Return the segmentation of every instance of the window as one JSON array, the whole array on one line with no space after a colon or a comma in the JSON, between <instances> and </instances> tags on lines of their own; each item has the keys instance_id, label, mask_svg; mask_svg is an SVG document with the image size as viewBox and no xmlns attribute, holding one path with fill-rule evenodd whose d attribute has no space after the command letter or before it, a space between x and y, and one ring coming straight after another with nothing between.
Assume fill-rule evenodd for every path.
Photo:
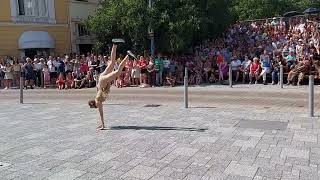
<instances>
[{"instance_id":1,"label":"window","mask_svg":"<svg viewBox=\"0 0 320 180\"><path fill-rule=\"evenodd\" d=\"M47 17L48 15L48 5L47 0L18 0L18 3L19 15L23 16L40 17Z\"/></svg>"},{"instance_id":2,"label":"window","mask_svg":"<svg viewBox=\"0 0 320 180\"><path fill-rule=\"evenodd\" d=\"M86 27L82 24L78 24L78 33L79 37L84 36L89 36L90 34Z\"/></svg>"}]
</instances>

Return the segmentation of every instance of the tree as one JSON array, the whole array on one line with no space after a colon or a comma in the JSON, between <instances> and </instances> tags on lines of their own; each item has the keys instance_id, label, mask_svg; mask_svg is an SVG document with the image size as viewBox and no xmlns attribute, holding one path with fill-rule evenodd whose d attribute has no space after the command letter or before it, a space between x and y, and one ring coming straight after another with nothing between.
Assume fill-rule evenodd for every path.
<instances>
[{"instance_id":1,"label":"tree","mask_svg":"<svg viewBox=\"0 0 320 180\"><path fill-rule=\"evenodd\" d=\"M229 24L231 18L227 6L228 2L224 0L157 0L154 4L152 10L148 6L147 0L105 0L101 2L101 6L95 15L89 17L87 21L87 25L90 31L94 33L97 37L100 48L105 46L115 37L124 37L128 42L128 46L139 45L141 49L149 49L148 26L151 25L155 33L156 45L156 49L161 52L179 52L184 51L195 44L209 37L213 37L219 32L223 31L225 27Z\"/></svg>"}]
</instances>

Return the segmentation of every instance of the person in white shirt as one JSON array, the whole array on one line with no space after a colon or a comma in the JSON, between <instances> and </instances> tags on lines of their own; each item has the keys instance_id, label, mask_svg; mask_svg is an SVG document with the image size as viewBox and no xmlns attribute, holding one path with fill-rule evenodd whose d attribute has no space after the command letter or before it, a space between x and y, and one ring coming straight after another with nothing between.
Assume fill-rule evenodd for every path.
<instances>
[{"instance_id":1,"label":"person in white shirt","mask_svg":"<svg viewBox=\"0 0 320 180\"><path fill-rule=\"evenodd\" d=\"M44 66L44 60L42 57L40 60L37 58L35 58L34 61L34 69L36 76L36 77L35 81L37 86L40 87L42 83L41 81L42 77L41 79L42 74L42 70Z\"/></svg>"},{"instance_id":2,"label":"person in white shirt","mask_svg":"<svg viewBox=\"0 0 320 180\"><path fill-rule=\"evenodd\" d=\"M242 63L240 68L240 72L242 72L243 82L244 84L247 76L248 78L250 71L250 66L252 62L248 57L249 56L245 56L245 59Z\"/></svg>"},{"instance_id":3,"label":"person in white shirt","mask_svg":"<svg viewBox=\"0 0 320 180\"><path fill-rule=\"evenodd\" d=\"M56 66L55 67L56 63L56 60L51 57L53 56L49 56L48 58L48 62L47 63L50 75L50 79L52 84L54 83L57 77Z\"/></svg>"},{"instance_id":4,"label":"person in white shirt","mask_svg":"<svg viewBox=\"0 0 320 180\"><path fill-rule=\"evenodd\" d=\"M237 83L239 79L240 71L241 62L237 57L233 57L231 62L232 74L236 74L236 81Z\"/></svg>"},{"instance_id":5,"label":"person in white shirt","mask_svg":"<svg viewBox=\"0 0 320 180\"><path fill-rule=\"evenodd\" d=\"M165 57L163 61L164 70L163 73L163 77L165 77L166 78L169 73L170 69L170 65L171 61L167 58L169 57Z\"/></svg>"}]
</instances>

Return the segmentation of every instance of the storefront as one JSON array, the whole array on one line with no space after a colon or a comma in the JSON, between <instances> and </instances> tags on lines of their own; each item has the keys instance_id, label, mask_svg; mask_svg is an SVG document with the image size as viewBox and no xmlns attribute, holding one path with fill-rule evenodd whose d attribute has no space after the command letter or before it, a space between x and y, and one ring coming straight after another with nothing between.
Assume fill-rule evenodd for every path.
<instances>
[{"instance_id":1,"label":"storefront","mask_svg":"<svg viewBox=\"0 0 320 180\"><path fill-rule=\"evenodd\" d=\"M53 53L55 48L55 42L53 38L48 32L42 31L28 31L21 34L23 35L20 36L18 44L21 55L21 57L29 57L33 58L36 55L43 56L47 56Z\"/></svg>"}]
</instances>

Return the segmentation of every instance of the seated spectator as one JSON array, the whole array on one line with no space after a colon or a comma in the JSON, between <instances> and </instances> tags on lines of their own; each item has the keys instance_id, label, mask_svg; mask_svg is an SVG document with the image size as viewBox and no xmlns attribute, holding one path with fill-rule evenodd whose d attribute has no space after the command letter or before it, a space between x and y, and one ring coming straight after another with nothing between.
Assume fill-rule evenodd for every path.
<instances>
[{"instance_id":1,"label":"seated spectator","mask_svg":"<svg viewBox=\"0 0 320 180\"><path fill-rule=\"evenodd\" d=\"M242 82L245 83L246 77L248 77L250 72L250 66L252 62L248 57L249 56L245 56L245 59L242 63L239 69L242 74L243 80Z\"/></svg>"},{"instance_id":2,"label":"seated spectator","mask_svg":"<svg viewBox=\"0 0 320 180\"><path fill-rule=\"evenodd\" d=\"M232 73L233 75L236 74L236 81L234 82L238 82L240 74L241 61L238 59L236 58L238 57L233 57L231 63Z\"/></svg>"},{"instance_id":3,"label":"seated spectator","mask_svg":"<svg viewBox=\"0 0 320 180\"><path fill-rule=\"evenodd\" d=\"M226 79L228 72L228 65L226 61L225 60L223 61L219 64L219 82L222 83L223 83L225 77Z\"/></svg>"},{"instance_id":4,"label":"seated spectator","mask_svg":"<svg viewBox=\"0 0 320 180\"><path fill-rule=\"evenodd\" d=\"M259 59L256 56L253 60L253 63L251 63L250 68L250 75L249 73L250 84L252 84L252 80L254 76L255 78L255 84L259 83L258 82L259 77L260 67Z\"/></svg>"},{"instance_id":5,"label":"seated spectator","mask_svg":"<svg viewBox=\"0 0 320 180\"><path fill-rule=\"evenodd\" d=\"M171 86L172 87L174 87L176 82L176 78L173 76L171 72L169 72L166 78L167 82L167 84Z\"/></svg>"},{"instance_id":6,"label":"seated spectator","mask_svg":"<svg viewBox=\"0 0 320 180\"><path fill-rule=\"evenodd\" d=\"M58 79L57 78L56 84L59 90L62 90L64 88L65 82L63 73L60 73Z\"/></svg>"},{"instance_id":7,"label":"seated spectator","mask_svg":"<svg viewBox=\"0 0 320 180\"><path fill-rule=\"evenodd\" d=\"M289 70L293 69L293 68L296 64L297 61L296 56L295 56L293 51L290 51L288 56L286 57L286 61L287 69Z\"/></svg>"},{"instance_id":8,"label":"seated spectator","mask_svg":"<svg viewBox=\"0 0 320 180\"><path fill-rule=\"evenodd\" d=\"M297 84L300 86L306 73L308 73L310 69L311 65L310 67L310 61L306 59L304 59L304 60L300 62L289 72L287 81L288 81L287 85L293 84L294 85L295 85L293 81L294 78L298 76L298 80Z\"/></svg>"},{"instance_id":9,"label":"seated spectator","mask_svg":"<svg viewBox=\"0 0 320 180\"><path fill-rule=\"evenodd\" d=\"M70 89L74 88L75 84L74 86L74 74L73 76L71 72L70 72L66 75L65 88L66 89Z\"/></svg>"},{"instance_id":10,"label":"seated spectator","mask_svg":"<svg viewBox=\"0 0 320 180\"><path fill-rule=\"evenodd\" d=\"M75 89L81 89L81 85L83 78L84 80L84 75L80 73L79 74L79 75L74 78Z\"/></svg>"}]
</instances>

